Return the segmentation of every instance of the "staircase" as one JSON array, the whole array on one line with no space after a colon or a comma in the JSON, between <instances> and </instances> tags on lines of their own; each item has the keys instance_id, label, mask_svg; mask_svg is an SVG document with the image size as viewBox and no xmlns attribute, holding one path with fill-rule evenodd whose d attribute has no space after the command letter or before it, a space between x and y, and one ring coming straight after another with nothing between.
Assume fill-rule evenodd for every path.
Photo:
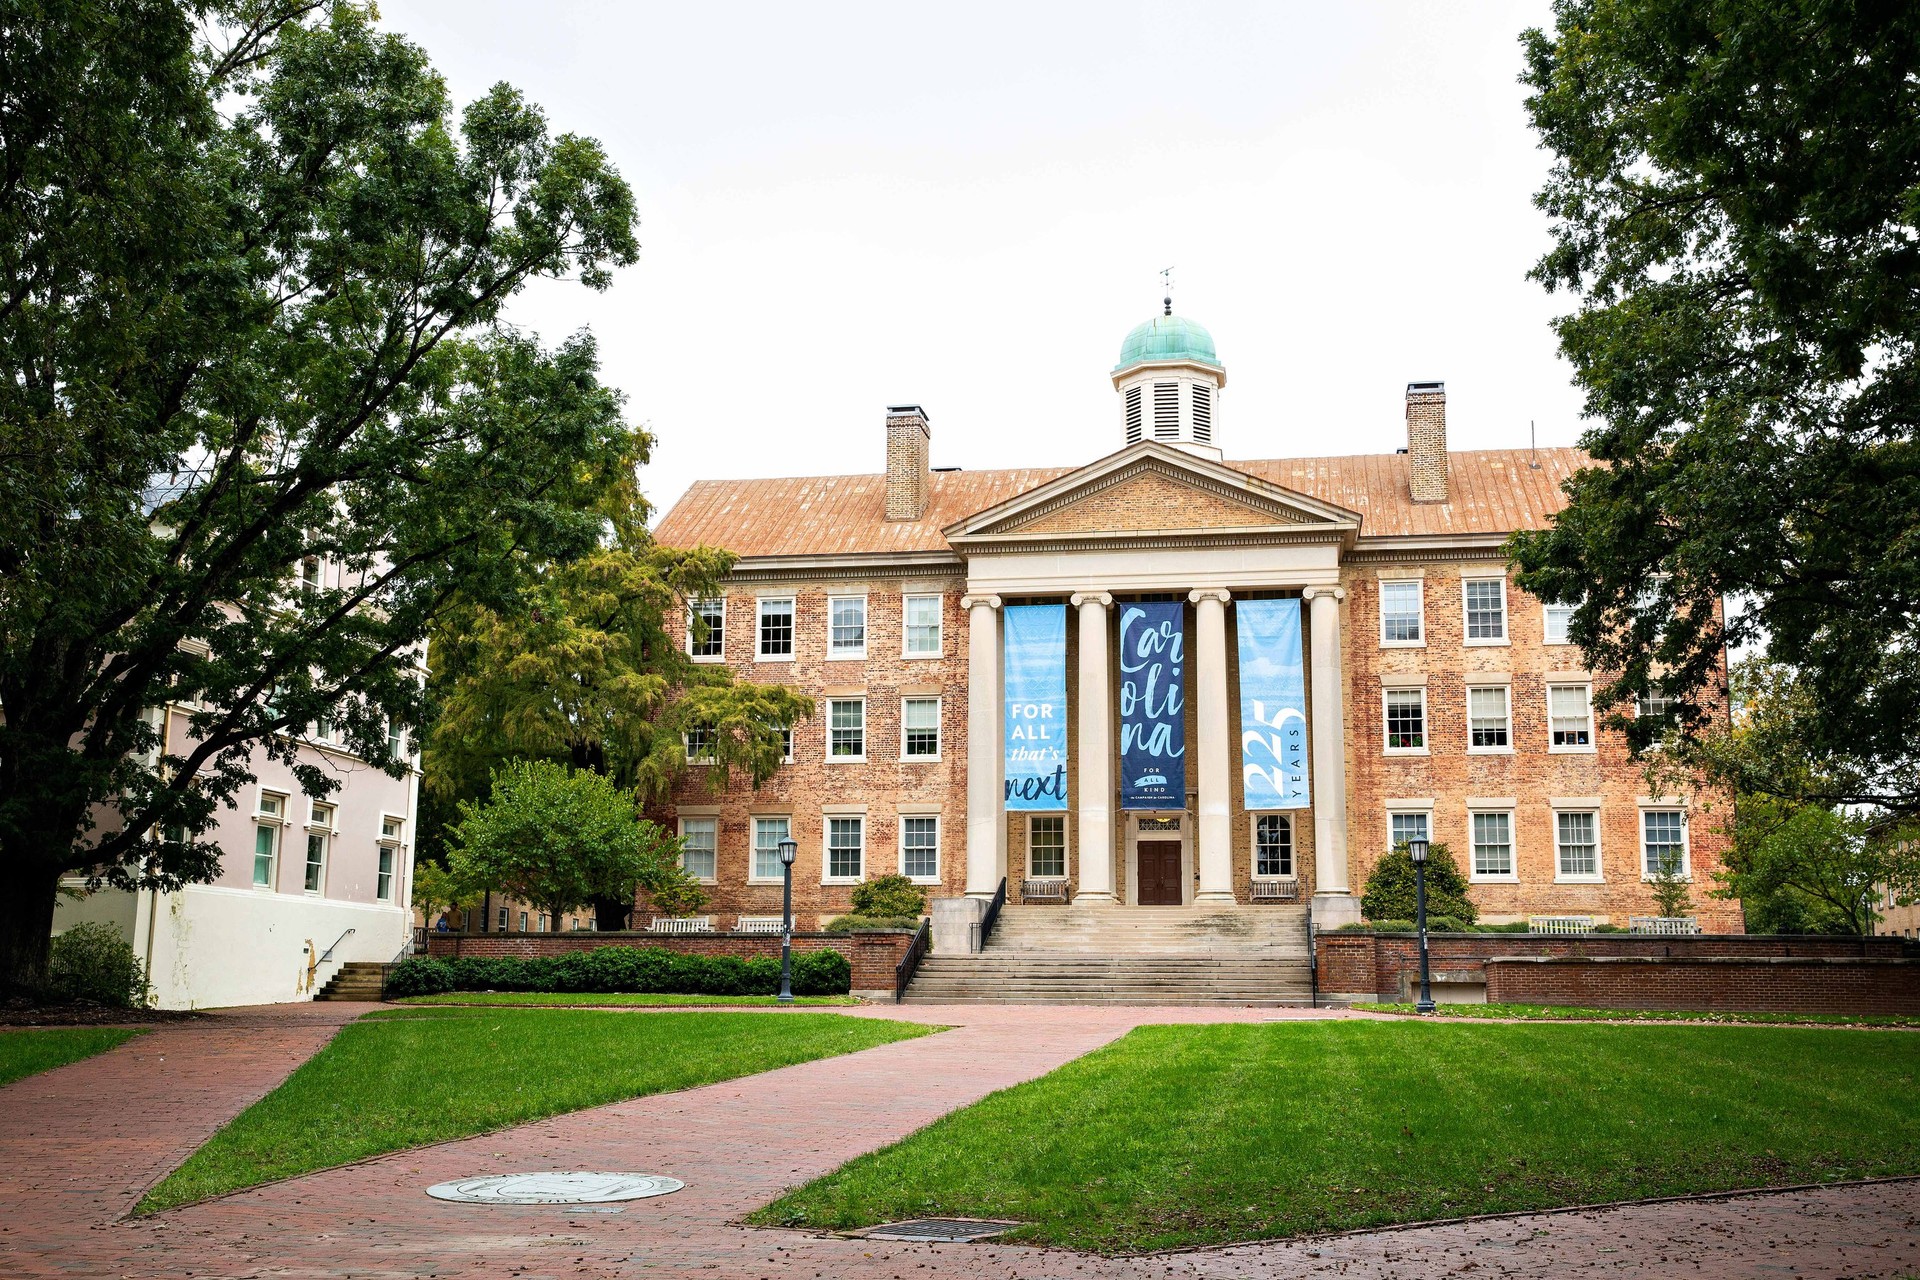
<instances>
[{"instance_id":1,"label":"staircase","mask_svg":"<svg viewBox=\"0 0 1920 1280\"><path fill-rule=\"evenodd\" d=\"M383 992L385 972L388 966L378 962L348 962L343 964L327 983L313 998L317 1001L380 1001Z\"/></svg>"},{"instance_id":2,"label":"staircase","mask_svg":"<svg viewBox=\"0 0 1920 1280\"><path fill-rule=\"evenodd\" d=\"M923 962L904 999L919 1003L1024 1003L1146 1005L1306 1005L1311 997L1305 906L1144 907L1077 905L1067 906L1005 906L983 952L976 955L931 955Z\"/></svg>"}]
</instances>

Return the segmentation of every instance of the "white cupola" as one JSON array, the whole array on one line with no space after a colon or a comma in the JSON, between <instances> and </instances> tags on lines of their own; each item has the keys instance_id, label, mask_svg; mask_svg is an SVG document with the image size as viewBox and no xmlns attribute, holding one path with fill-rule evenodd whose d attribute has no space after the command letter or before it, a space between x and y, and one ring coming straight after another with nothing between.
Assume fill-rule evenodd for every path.
<instances>
[{"instance_id":1,"label":"white cupola","mask_svg":"<svg viewBox=\"0 0 1920 1280\"><path fill-rule=\"evenodd\" d=\"M1172 314L1169 296L1163 314L1136 327L1127 336L1111 377L1121 402L1124 445L1131 445L1145 439L1160 440L1218 460L1222 455L1213 438L1218 395L1227 380L1209 332L1196 322Z\"/></svg>"}]
</instances>

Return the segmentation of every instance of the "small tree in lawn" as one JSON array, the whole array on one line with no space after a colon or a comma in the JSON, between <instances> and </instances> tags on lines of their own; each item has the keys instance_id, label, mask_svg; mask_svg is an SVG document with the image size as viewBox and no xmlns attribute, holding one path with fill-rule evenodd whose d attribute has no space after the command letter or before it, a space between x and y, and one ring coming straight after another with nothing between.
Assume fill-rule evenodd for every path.
<instances>
[{"instance_id":1,"label":"small tree in lawn","mask_svg":"<svg viewBox=\"0 0 1920 1280\"><path fill-rule=\"evenodd\" d=\"M1378 861L1369 875L1361 900L1362 913L1369 921L1414 919L1416 912L1416 874L1406 844L1401 844ZM1427 910L1429 917L1448 917L1470 924L1477 918L1477 909L1467 896L1467 883L1444 843L1431 843L1426 871Z\"/></svg>"},{"instance_id":2,"label":"small tree in lawn","mask_svg":"<svg viewBox=\"0 0 1920 1280\"><path fill-rule=\"evenodd\" d=\"M1692 909L1688 879L1682 874L1680 859L1673 854L1663 857L1649 878L1660 916L1668 918L1686 916Z\"/></svg>"},{"instance_id":3,"label":"small tree in lawn","mask_svg":"<svg viewBox=\"0 0 1920 1280\"><path fill-rule=\"evenodd\" d=\"M420 861L415 864L410 904L421 911L428 928L433 928L439 908L450 914L455 910L470 908L481 896L482 890L462 882L449 868L430 861Z\"/></svg>"},{"instance_id":4,"label":"small tree in lawn","mask_svg":"<svg viewBox=\"0 0 1920 1280\"><path fill-rule=\"evenodd\" d=\"M650 889L678 884L684 877L677 863L679 841L654 823L638 818L634 795L591 771L572 772L552 761L515 761L493 771L491 794L484 804L463 803L452 836L451 872L458 880L476 887L484 886L538 906L558 931L560 916L598 896L632 895L636 885Z\"/></svg>"}]
</instances>

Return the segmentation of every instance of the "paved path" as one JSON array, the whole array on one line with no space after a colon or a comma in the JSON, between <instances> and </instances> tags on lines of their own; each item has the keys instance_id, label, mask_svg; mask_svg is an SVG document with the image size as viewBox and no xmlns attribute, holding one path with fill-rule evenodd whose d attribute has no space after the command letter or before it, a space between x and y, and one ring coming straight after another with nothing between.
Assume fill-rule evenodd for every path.
<instances>
[{"instance_id":1,"label":"paved path","mask_svg":"<svg viewBox=\"0 0 1920 1280\"><path fill-rule=\"evenodd\" d=\"M294 1180L138 1222L116 1221L154 1179L362 1009L345 1004L242 1011L200 1025L162 1029L102 1056L24 1081L0 1093L0 1276L570 1276L856 1277L887 1280L943 1274L1095 1280L1100 1277L1645 1275L1847 1277L1920 1275L1920 1182L1521 1218L1120 1260L1009 1246L906 1246L738 1228L730 1223L780 1192L995 1090L1042 1073L1145 1022L1265 1020L1273 1011L914 1006L852 1013L960 1024L946 1033L680 1093L625 1102ZM441 1204L422 1195L425 1185L455 1176L549 1168L626 1169L684 1177L686 1191L597 1213L546 1207L489 1208Z\"/></svg>"}]
</instances>

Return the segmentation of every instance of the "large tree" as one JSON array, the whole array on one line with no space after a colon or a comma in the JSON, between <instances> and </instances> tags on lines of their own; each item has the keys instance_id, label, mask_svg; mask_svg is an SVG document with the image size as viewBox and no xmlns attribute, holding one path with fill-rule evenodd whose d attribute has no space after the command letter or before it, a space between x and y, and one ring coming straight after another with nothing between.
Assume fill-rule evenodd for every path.
<instances>
[{"instance_id":1,"label":"large tree","mask_svg":"<svg viewBox=\"0 0 1920 1280\"><path fill-rule=\"evenodd\" d=\"M102 884L171 888L217 875L219 849L203 837L263 756L294 762L303 788L322 796L336 783L294 755L308 724L325 719L364 759L398 774L387 725L420 720L423 638L450 600L515 599L529 563L565 562L602 544L608 499L628 487L645 438L623 423L619 396L597 383L594 344L581 336L552 351L501 323L501 306L531 279L570 277L597 289L637 254L632 194L592 140L550 133L540 112L502 84L455 116L445 86L417 47L374 28L368 5L287 0L0 0L0 846L0 985L38 984L59 877L77 871ZM144 711L170 701L190 707L187 747L164 752ZM343 568L339 577L295 585L310 556Z\"/></svg>"},{"instance_id":2,"label":"large tree","mask_svg":"<svg viewBox=\"0 0 1920 1280\"><path fill-rule=\"evenodd\" d=\"M1555 29L1525 34L1527 107L1555 166L1536 202L1551 218L1554 244L1534 274L1579 299L1557 330L1596 425L1581 441L1600 463L1569 481L1570 504L1552 528L1514 538L1522 585L1551 600L1580 603L1572 629L1594 669L1615 673L1601 700L1619 708L1638 694L1667 694L1684 734L1704 732L1721 700L1723 644L1763 643L1803 684L1791 738L1817 767L1796 775L1823 788L1795 798L1828 805L1865 803L1894 816L1920 810L1920 441L1920 7L1835 0L1555 0ZM1616 721L1644 747L1664 726L1623 716ZM1730 596L1747 606L1725 625L1716 605Z\"/></svg>"}]
</instances>

